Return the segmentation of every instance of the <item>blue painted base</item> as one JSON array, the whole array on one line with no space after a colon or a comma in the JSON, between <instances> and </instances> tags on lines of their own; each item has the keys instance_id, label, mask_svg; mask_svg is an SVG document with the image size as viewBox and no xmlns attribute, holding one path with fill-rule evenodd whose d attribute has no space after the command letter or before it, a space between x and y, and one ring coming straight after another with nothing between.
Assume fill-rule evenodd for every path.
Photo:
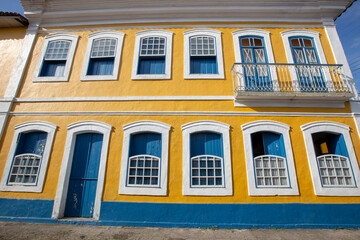
<instances>
[{"instance_id":1,"label":"blue painted base","mask_svg":"<svg viewBox=\"0 0 360 240\"><path fill-rule=\"evenodd\" d=\"M80 221L74 221L63 219L51 219L51 214L53 206L53 200L8 199L0 198L0 221L32 222L45 223L78 224L90 225L156 227L185 227L208 228L319 228L360 228L360 204L302 204L298 203L280 204L186 204L164 203L142 203L120 202L102 202L101 207L100 220Z\"/></svg>"}]
</instances>

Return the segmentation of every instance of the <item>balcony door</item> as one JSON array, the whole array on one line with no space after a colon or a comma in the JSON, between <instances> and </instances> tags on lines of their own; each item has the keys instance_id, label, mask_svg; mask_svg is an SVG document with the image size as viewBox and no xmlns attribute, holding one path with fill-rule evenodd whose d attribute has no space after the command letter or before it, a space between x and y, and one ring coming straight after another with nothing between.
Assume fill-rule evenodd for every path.
<instances>
[{"instance_id":1,"label":"balcony door","mask_svg":"<svg viewBox=\"0 0 360 240\"><path fill-rule=\"evenodd\" d=\"M328 91L324 81L322 74L322 68L319 61L313 39L308 37L293 37L289 39L294 61L295 64L300 65L296 67L296 72L299 83L300 89L302 91L310 92L313 91Z\"/></svg>"},{"instance_id":2,"label":"balcony door","mask_svg":"<svg viewBox=\"0 0 360 240\"><path fill-rule=\"evenodd\" d=\"M240 43L241 55L244 71L245 83L245 89L249 91L272 91L273 89L270 74L267 58L265 51L265 47L263 38L254 36L246 36L239 39Z\"/></svg>"}]
</instances>

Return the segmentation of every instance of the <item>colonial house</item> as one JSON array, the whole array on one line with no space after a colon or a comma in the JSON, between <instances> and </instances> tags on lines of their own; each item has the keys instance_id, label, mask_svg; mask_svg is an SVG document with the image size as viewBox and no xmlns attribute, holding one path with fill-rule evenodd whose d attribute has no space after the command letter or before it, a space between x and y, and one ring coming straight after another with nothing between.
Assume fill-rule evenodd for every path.
<instances>
[{"instance_id":1,"label":"colonial house","mask_svg":"<svg viewBox=\"0 0 360 240\"><path fill-rule=\"evenodd\" d=\"M245 228L313 228L360 227L360 137L359 133L360 113L359 95L333 21L352 4L352 0L255 1L231 0L166 1L68 0L21 0L29 26L4 25L0 15L0 80L0 127L1 131L0 154L0 220L135 226Z\"/></svg>"}]
</instances>

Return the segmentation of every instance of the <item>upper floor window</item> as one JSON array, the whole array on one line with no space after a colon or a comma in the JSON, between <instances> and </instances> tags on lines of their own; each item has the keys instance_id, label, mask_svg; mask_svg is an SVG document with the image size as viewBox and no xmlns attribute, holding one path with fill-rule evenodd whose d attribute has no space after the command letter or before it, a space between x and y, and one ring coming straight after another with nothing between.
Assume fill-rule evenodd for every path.
<instances>
[{"instance_id":1,"label":"upper floor window","mask_svg":"<svg viewBox=\"0 0 360 240\"><path fill-rule=\"evenodd\" d=\"M222 123L211 121L200 121L197 122L186 124L182 126L183 132L183 194L188 195L221 196L232 195L232 186L231 165L230 150L229 127L228 125Z\"/></svg>"},{"instance_id":2,"label":"upper floor window","mask_svg":"<svg viewBox=\"0 0 360 240\"><path fill-rule=\"evenodd\" d=\"M47 166L50 154L56 126L46 122L35 121L37 122L32 122L21 124L17 126L4 171L1 183L1 190L6 191L33 192L41 192L42 190L45 178Z\"/></svg>"},{"instance_id":3,"label":"upper floor window","mask_svg":"<svg viewBox=\"0 0 360 240\"><path fill-rule=\"evenodd\" d=\"M64 33L62 34L53 34L46 36L40 59L35 72L34 82L43 81L68 81L69 76L74 55L78 39L78 36L74 34Z\"/></svg>"},{"instance_id":4,"label":"upper floor window","mask_svg":"<svg viewBox=\"0 0 360 240\"><path fill-rule=\"evenodd\" d=\"M312 180L314 186L315 194L321 196L360 196L360 190L358 185L360 174L359 168L349 133L349 127L339 123L323 121L306 124L301 126L304 136L308 159L310 167Z\"/></svg>"},{"instance_id":5,"label":"upper floor window","mask_svg":"<svg viewBox=\"0 0 360 240\"><path fill-rule=\"evenodd\" d=\"M289 39L292 50L294 61L297 64L317 64L319 63L314 43L312 38L304 37L291 37Z\"/></svg>"},{"instance_id":6,"label":"upper floor window","mask_svg":"<svg viewBox=\"0 0 360 240\"><path fill-rule=\"evenodd\" d=\"M270 39L270 34L268 31L257 29L241 29L233 32L233 38L235 50L236 63L243 63L238 66L237 71L244 75L244 90L255 91L272 91L278 89L278 83L276 69L271 67L266 63L274 63L274 59Z\"/></svg>"},{"instance_id":7,"label":"upper floor window","mask_svg":"<svg viewBox=\"0 0 360 240\"><path fill-rule=\"evenodd\" d=\"M289 134L289 126L278 122L270 121L257 121L242 125L244 136L245 151L249 194L250 196L273 195L299 195L294 163Z\"/></svg>"},{"instance_id":8,"label":"upper floor window","mask_svg":"<svg viewBox=\"0 0 360 240\"><path fill-rule=\"evenodd\" d=\"M224 78L223 61L222 51L221 36L221 32L217 30L209 29L192 29L184 32L184 39L185 43L184 50L184 77L187 79L220 79Z\"/></svg>"},{"instance_id":9,"label":"upper floor window","mask_svg":"<svg viewBox=\"0 0 360 240\"><path fill-rule=\"evenodd\" d=\"M134 56L132 74L132 79L171 79L171 66L172 44L172 39L173 33L169 31L163 30L147 30L136 33Z\"/></svg>"},{"instance_id":10,"label":"upper floor window","mask_svg":"<svg viewBox=\"0 0 360 240\"><path fill-rule=\"evenodd\" d=\"M114 31L110 31L106 32L98 32L90 34L83 67L82 71L81 80L116 80L118 77L119 68L124 34L120 32Z\"/></svg>"},{"instance_id":11,"label":"upper floor window","mask_svg":"<svg viewBox=\"0 0 360 240\"><path fill-rule=\"evenodd\" d=\"M167 189L168 157L168 147L170 126L163 123L152 121L139 121L124 126L124 135L120 179L119 194L140 195L167 195Z\"/></svg>"}]
</instances>

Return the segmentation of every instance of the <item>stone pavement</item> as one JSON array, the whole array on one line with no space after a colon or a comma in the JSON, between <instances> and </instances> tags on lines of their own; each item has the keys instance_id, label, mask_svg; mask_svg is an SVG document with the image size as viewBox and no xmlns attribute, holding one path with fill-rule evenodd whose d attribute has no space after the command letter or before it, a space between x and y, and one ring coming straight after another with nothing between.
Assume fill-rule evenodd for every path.
<instances>
[{"instance_id":1,"label":"stone pavement","mask_svg":"<svg viewBox=\"0 0 360 240\"><path fill-rule=\"evenodd\" d=\"M306 240L311 239L322 240L329 240L333 239L340 240L360 240L360 230L344 229L322 230L298 229L243 229L198 229L176 228L153 228L131 227L116 227L100 226L78 225L56 224L23 223L15 222L0 222L0 240L14 239L19 240L25 239L28 240L34 239L39 240L75 239L84 240L98 239L105 240L129 240L136 239L159 240L175 240L226 239L244 239L248 240L259 239L273 240L284 239L297 239Z\"/></svg>"}]
</instances>

